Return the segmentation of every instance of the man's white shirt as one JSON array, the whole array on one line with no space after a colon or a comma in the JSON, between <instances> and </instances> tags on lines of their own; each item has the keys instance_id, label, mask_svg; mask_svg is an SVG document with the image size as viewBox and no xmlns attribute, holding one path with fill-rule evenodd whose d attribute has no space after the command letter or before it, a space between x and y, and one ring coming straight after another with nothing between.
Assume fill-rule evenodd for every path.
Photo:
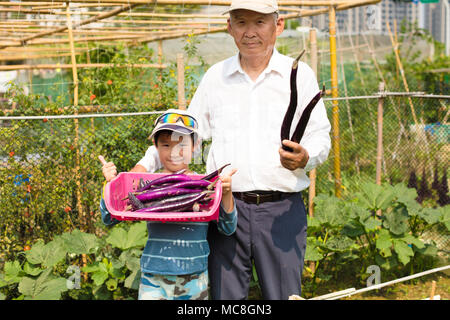
<instances>
[{"instance_id":1,"label":"man's white shirt","mask_svg":"<svg viewBox=\"0 0 450 320\"><path fill-rule=\"evenodd\" d=\"M293 59L279 54L275 48L271 60L266 68L254 82L241 68L238 54L214 65L205 73L187 110L199 121L199 135L203 140L212 139L208 155L206 167L208 173L228 163L232 164L226 169L237 168L238 170L233 176L232 191L270 190L286 192L296 192L306 189L309 185L309 179L306 172L316 167L327 159L331 146L329 134L331 127L322 98L313 110L300 145L306 149L309 155L308 163L304 169L288 170L281 165L279 151L281 144L280 134L282 123L290 101L290 77ZM305 107L320 90L313 70L306 64L300 61L297 72L298 106L291 127L291 136ZM138 164L142 165L151 173L161 167L156 148L152 145Z\"/></svg>"}]
</instances>

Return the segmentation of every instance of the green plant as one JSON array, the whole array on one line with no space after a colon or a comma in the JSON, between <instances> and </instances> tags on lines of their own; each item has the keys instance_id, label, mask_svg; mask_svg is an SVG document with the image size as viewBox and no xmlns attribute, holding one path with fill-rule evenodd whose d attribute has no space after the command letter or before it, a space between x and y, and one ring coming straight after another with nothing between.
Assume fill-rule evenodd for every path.
<instances>
[{"instance_id":1,"label":"green plant","mask_svg":"<svg viewBox=\"0 0 450 320\"><path fill-rule=\"evenodd\" d=\"M448 233L450 206L435 208L424 208L416 201L417 193L415 189L408 188L402 184L393 185L385 184L380 186L371 182L365 182L360 185L358 190L353 196L346 199L341 199L328 195L319 195L315 200L315 213L313 218L308 218L308 237L305 260L315 261L315 271L305 268L313 273L311 290L314 294L316 277L321 274L326 276L321 279L329 281L331 266L336 276L343 261L351 261L356 262L359 275L358 279L363 280L367 277L366 273L367 267L374 264L391 273L401 275L408 272L412 274L416 268L422 269L427 265L434 265L437 252L437 247L432 243L426 243L421 238L422 233L438 224L445 226Z\"/></svg>"},{"instance_id":2,"label":"green plant","mask_svg":"<svg viewBox=\"0 0 450 320\"><path fill-rule=\"evenodd\" d=\"M2 299L37 299L41 300L74 299L136 299L140 276L140 256L147 239L147 230L145 222L138 222L130 225L119 225L112 228L107 236L103 238L76 230L57 236L53 240L46 243L42 240L38 240L28 251L23 252L14 260L5 262L3 273L0 273L0 290ZM89 263L83 267L83 254ZM87 276L81 276L83 272Z\"/></svg>"}]
</instances>

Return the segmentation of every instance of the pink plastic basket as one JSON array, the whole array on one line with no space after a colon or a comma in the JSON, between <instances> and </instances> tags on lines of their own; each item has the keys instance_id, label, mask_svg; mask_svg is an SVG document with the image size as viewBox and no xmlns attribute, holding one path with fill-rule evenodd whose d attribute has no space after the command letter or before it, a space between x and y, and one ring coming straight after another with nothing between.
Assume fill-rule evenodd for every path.
<instances>
[{"instance_id":1,"label":"pink plastic basket","mask_svg":"<svg viewBox=\"0 0 450 320\"><path fill-rule=\"evenodd\" d=\"M220 202L221 202L222 192L221 180L217 181L215 188L215 192L213 195L213 199L207 207L198 212L157 212L149 213L141 212L125 211L127 204L127 200L121 200L127 196L129 192L136 190L140 179L151 180L158 178L164 175L160 173L153 174L149 173L122 172L105 186L104 195L105 204L112 217L121 220L136 220L159 221L209 221L218 219ZM205 175L192 175L192 179L201 179Z\"/></svg>"}]
</instances>

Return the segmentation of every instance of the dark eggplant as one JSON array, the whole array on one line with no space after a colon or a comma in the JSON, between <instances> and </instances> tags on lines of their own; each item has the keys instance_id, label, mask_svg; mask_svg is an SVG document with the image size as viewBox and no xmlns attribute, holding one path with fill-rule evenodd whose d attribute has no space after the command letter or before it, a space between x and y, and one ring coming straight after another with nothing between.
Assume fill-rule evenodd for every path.
<instances>
[{"instance_id":1,"label":"dark eggplant","mask_svg":"<svg viewBox=\"0 0 450 320\"><path fill-rule=\"evenodd\" d=\"M210 181L215 178L221 173L223 169L229 165L231 164L229 163L227 164L226 164L220 168L206 176L201 179L202 180L206 180Z\"/></svg>"},{"instance_id":2,"label":"dark eggplant","mask_svg":"<svg viewBox=\"0 0 450 320\"><path fill-rule=\"evenodd\" d=\"M289 137L292 122L294 117L298 102L297 94L297 82L296 80L297 76L298 62L304 51L302 52L293 63L290 78L290 87L291 91L290 102L284 118L281 129L281 141L285 140L289 140L298 143L301 141L312 111L324 93L324 90L320 92L312 99L303 112L290 140ZM292 152L292 148L282 145L282 147L284 150Z\"/></svg>"},{"instance_id":3,"label":"dark eggplant","mask_svg":"<svg viewBox=\"0 0 450 320\"><path fill-rule=\"evenodd\" d=\"M160 191L172 188L205 188L209 186L210 182L209 181L201 180L196 180L192 180L184 181L171 184L169 184L160 188L151 189L153 192L153 190L157 191L156 190Z\"/></svg>"},{"instance_id":4,"label":"dark eggplant","mask_svg":"<svg viewBox=\"0 0 450 320\"><path fill-rule=\"evenodd\" d=\"M186 194L198 193L199 192L204 191L204 189L199 189L179 188L168 188L170 189L150 191L146 193L138 194L135 196L139 201L144 202L164 198L171 196Z\"/></svg>"},{"instance_id":5,"label":"dark eggplant","mask_svg":"<svg viewBox=\"0 0 450 320\"><path fill-rule=\"evenodd\" d=\"M169 175L166 175L156 179L152 180L145 184L140 188L137 189L136 192L141 192L150 189L152 186L159 185L166 183L171 183L185 181L192 180L188 175L182 174L173 174Z\"/></svg>"},{"instance_id":6,"label":"dark eggplant","mask_svg":"<svg viewBox=\"0 0 450 320\"><path fill-rule=\"evenodd\" d=\"M135 195L133 195L130 191L128 195L129 203L133 209L134 210L141 209L145 207L143 203L138 199L137 199Z\"/></svg>"}]
</instances>

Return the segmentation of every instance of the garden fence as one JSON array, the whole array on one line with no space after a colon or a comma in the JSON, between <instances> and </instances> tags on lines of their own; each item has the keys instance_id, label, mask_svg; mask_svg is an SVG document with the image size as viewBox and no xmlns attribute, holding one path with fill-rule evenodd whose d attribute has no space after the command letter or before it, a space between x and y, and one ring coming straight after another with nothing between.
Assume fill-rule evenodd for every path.
<instances>
[{"instance_id":1,"label":"garden fence","mask_svg":"<svg viewBox=\"0 0 450 320\"><path fill-rule=\"evenodd\" d=\"M107 114L76 114L74 109L74 115L0 117L0 244L0 260L5 259L5 255L21 251L24 245L40 238L48 240L51 236L77 227L85 231L101 234L103 229L100 219L99 202L103 180L98 154L117 165L119 171L127 171L142 157L149 144L148 136L160 111ZM448 104L450 96L437 96L420 93L379 93L375 90L370 95L339 98L339 124L340 166L343 190L351 190L359 178L376 179L377 165L377 151L381 140L383 153L379 159L382 181L393 184L401 182L414 183L414 175L419 190L426 181L428 188L419 200L438 203L449 200L439 198L439 190L447 179L449 166L450 137L449 112ZM317 169L316 194L334 192L334 163L336 155L331 149L328 160ZM195 159L194 170L201 173L205 170L205 162L208 142L203 142L203 152ZM332 97L326 96L324 101L331 120ZM380 120L382 120L382 140L378 139ZM382 118L376 113L382 103ZM448 244L448 235L440 240Z\"/></svg>"}]
</instances>

